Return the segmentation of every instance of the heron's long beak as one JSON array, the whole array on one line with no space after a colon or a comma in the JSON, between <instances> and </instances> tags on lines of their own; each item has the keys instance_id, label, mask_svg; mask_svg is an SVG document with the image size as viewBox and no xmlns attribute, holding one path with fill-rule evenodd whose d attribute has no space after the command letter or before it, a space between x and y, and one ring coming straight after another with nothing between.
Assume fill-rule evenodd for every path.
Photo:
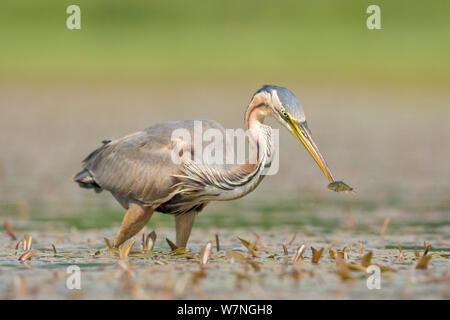
<instances>
[{"instance_id":1,"label":"heron's long beak","mask_svg":"<svg viewBox=\"0 0 450 320\"><path fill-rule=\"evenodd\" d=\"M288 118L288 123L291 128L293 133L297 138L304 146L319 166L331 184L334 180L333 176L325 161L313 139L309 130L305 122L298 122L289 115Z\"/></svg>"}]
</instances>

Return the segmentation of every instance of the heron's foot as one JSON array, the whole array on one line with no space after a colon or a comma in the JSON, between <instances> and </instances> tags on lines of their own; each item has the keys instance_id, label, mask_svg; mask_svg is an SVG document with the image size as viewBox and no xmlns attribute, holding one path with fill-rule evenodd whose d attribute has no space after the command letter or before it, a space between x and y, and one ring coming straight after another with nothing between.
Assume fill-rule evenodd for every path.
<instances>
[{"instance_id":1,"label":"heron's foot","mask_svg":"<svg viewBox=\"0 0 450 320\"><path fill-rule=\"evenodd\" d=\"M114 240L113 246L117 248L123 243L130 238L137 234L146 224L149 220L153 214L154 208L152 207L144 207L137 204L132 204L129 208L123 220L119 231L115 237Z\"/></svg>"}]
</instances>

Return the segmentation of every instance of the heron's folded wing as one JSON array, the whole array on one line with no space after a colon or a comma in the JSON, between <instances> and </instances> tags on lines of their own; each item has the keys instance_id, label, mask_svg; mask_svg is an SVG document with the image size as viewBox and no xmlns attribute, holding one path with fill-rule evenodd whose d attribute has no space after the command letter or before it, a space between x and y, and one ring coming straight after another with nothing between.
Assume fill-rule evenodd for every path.
<instances>
[{"instance_id":1,"label":"heron's folded wing","mask_svg":"<svg viewBox=\"0 0 450 320\"><path fill-rule=\"evenodd\" d=\"M171 160L171 147L166 143L162 143L161 139L152 139L151 132L142 131L131 135L111 142L106 145L87 166L96 181L101 187L127 199L132 199L147 203L153 202L166 197L171 193L171 188L176 182L172 175L179 173L179 169Z\"/></svg>"}]
</instances>

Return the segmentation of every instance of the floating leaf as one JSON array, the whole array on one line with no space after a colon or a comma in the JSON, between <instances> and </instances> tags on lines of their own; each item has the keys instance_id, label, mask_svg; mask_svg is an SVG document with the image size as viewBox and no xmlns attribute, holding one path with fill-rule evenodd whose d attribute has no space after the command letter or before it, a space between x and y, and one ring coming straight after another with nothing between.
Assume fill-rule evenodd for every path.
<instances>
[{"instance_id":1,"label":"floating leaf","mask_svg":"<svg viewBox=\"0 0 450 320\"><path fill-rule=\"evenodd\" d=\"M183 247L178 248L178 247L169 253L172 255L181 255L186 254L186 249Z\"/></svg>"},{"instance_id":2,"label":"floating leaf","mask_svg":"<svg viewBox=\"0 0 450 320\"><path fill-rule=\"evenodd\" d=\"M381 272L387 272L392 271L394 272L398 271L390 267L377 264L374 264L379 267Z\"/></svg>"},{"instance_id":3,"label":"floating leaf","mask_svg":"<svg viewBox=\"0 0 450 320\"><path fill-rule=\"evenodd\" d=\"M426 256L431 248L431 245L426 245L426 243L424 243L424 248L425 248L422 256Z\"/></svg>"},{"instance_id":4,"label":"floating leaf","mask_svg":"<svg viewBox=\"0 0 450 320\"><path fill-rule=\"evenodd\" d=\"M394 263L396 263L400 262L404 255L404 254L402 250L402 248L400 244L398 244L399 254L397 258L395 259Z\"/></svg>"},{"instance_id":5,"label":"floating leaf","mask_svg":"<svg viewBox=\"0 0 450 320\"><path fill-rule=\"evenodd\" d=\"M30 250L32 251L28 251L22 254L18 259L20 261L25 261L30 259L36 254L40 252L37 250Z\"/></svg>"},{"instance_id":6,"label":"floating leaf","mask_svg":"<svg viewBox=\"0 0 450 320\"><path fill-rule=\"evenodd\" d=\"M156 242L157 235L156 235L155 231L152 231L152 232L148 234L145 240L144 245L145 246L144 251L153 251L154 246Z\"/></svg>"},{"instance_id":7,"label":"floating leaf","mask_svg":"<svg viewBox=\"0 0 450 320\"><path fill-rule=\"evenodd\" d=\"M416 258L420 258L420 254L417 249L417 246L414 246L414 254Z\"/></svg>"},{"instance_id":8,"label":"floating leaf","mask_svg":"<svg viewBox=\"0 0 450 320\"><path fill-rule=\"evenodd\" d=\"M368 253L364 255L361 259L361 265L364 267L368 267L371 263L371 259L373 254L372 251L369 251Z\"/></svg>"},{"instance_id":9,"label":"floating leaf","mask_svg":"<svg viewBox=\"0 0 450 320\"><path fill-rule=\"evenodd\" d=\"M288 250L287 247L283 244L282 246L284 251L284 255L287 256L288 256L289 252L288 254Z\"/></svg>"},{"instance_id":10,"label":"floating leaf","mask_svg":"<svg viewBox=\"0 0 450 320\"><path fill-rule=\"evenodd\" d=\"M4 222L4 227L7 232L12 239L13 240L17 240L17 238L12 227L8 221L6 219Z\"/></svg>"},{"instance_id":11,"label":"floating leaf","mask_svg":"<svg viewBox=\"0 0 450 320\"><path fill-rule=\"evenodd\" d=\"M15 247L16 252L18 250L20 245L22 241L23 240L20 240L16 243Z\"/></svg>"},{"instance_id":12,"label":"floating leaf","mask_svg":"<svg viewBox=\"0 0 450 320\"><path fill-rule=\"evenodd\" d=\"M298 247L293 257L292 262L293 263L299 262L298 261L302 256L306 248L306 247L307 246L303 245L299 247Z\"/></svg>"},{"instance_id":13,"label":"floating leaf","mask_svg":"<svg viewBox=\"0 0 450 320\"><path fill-rule=\"evenodd\" d=\"M315 248L311 247L312 253L312 263L317 264L319 261L321 257L324 250L324 248L317 250Z\"/></svg>"},{"instance_id":14,"label":"floating leaf","mask_svg":"<svg viewBox=\"0 0 450 320\"><path fill-rule=\"evenodd\" d=\"M128 258L130 254L131 250L135 243L135 239L133 238L126 241L126 242L121 245L119 252L119 257L122 258Z\"/></svg>"},{"instance_id":15,"label":"floating leaf","mask_svg":"<svg viewBox=\"0 0 450 320\"><path fill-rule=\"evenodd\" d=\"M349 270L359 271L362 272L366 272L366 267L364 266L351 263L350 263L346 265Z\"/></svg>"},{"instance_id":16,"label":"floating leaf","mask_svg":"<svg viewBox=\"0 0 450 320\"><path fill-rule=\"evenodd\" d=\"M212 248L213 246L211 241L210 241L201 249L200 254L200 263L201 265L205 265L207 264L212 252Z\"/></svg>"},{"instance_id":17,"label":"floating leaf","mask_svg":"<svg viewBox=\"0 0 450 320\"><path fill-rule=\"evenodd\" d=\"M238 252L230 250L228 250L225 255L228 260L242 261L246 261L247 259L246 260L245 256Z\"/></svg>"},{"instance_id":18,"label":"floating leaf","mask_svg":"<svg viewBox=\"0 0 450 320\"><path fill-rule=\"evenodd\" d=\"M296 238L297 234L298 233L294 233L292 237L291 238L291 239L288 244L289 246L292 245Z\"/></svg>"},{"instance_id":19,"label":"floating leaf","mask_svg":"<svg viewBox=\"0 0 450 320\"><path fill-rule=\"evenodd\" d=\"M363 254L363 246L361 241L359 241L358 244L358 248L359 254Z\"/></svg>"},{"instance_id":20,"label":"floating leaf","mask_svg":"<svg viewBox=\"0 0 450 320\"><path fill-rule=\"evenodd\" d=\"M438 255L442 257L450 257L450 253L433 253L430 255Z\"/></svg>"},{"instance_id":21,"label":"floating leaf","mask_svg":"<svg viewBox=\"0 0 450 320\"><path fill-rule=\"evenodd\" d=\"M247 249L252 256L255 257L259 257L258 253L256 251L256 246L251 244L247 241L239 237L238 238L243 244Z\"/></svg>"},{"instance_id":22,"label":"floating leaf","mask_svg":"<svg viewBox=\"0 0 450 320\"><path fill-rule=\"evenodd\" d=\"M171 251L176 251L174 250L178 249L178 246L173 243L172 241L167 238L166 237L166 241L171 249Z\"/></svg>"},{"instance_id":23,"label":"floating leaf","mask_svg":"<svg viewBox=\"0 0 450 320\"><path fill-rule=\"evenodd\" d=\"M220 247L219 236L218 234L215 234L216 244L216 251L218 252L220 251Z\"/></svg>"},{"instance_id":24,"label":"floating leaf","mask_svg":"<svg viewBox=\"0 0 450 320\"><path fill-rule=\"evenodd\" d=\"M421 257L415 266L416 269L420 269L425 270L428 268L428 264L431 260L432 259L432 255L425 255Z\"/></svg>"},{"instance_id":25,"label":"floating leaf","mask_svg":"<svg viewBox=\"0 0 450 320\"><path fill-rule=\"evenodd\" d=\"M110 242L109 239L108 240L105 236L104 240L106 244L109 249L112 249L113 247Z\"/></svg>"},{"instance_id":26,"label":"floating leaf","mask_svg":"<svg viewBox=\"0 0 450 320\"><path fill-rule=\"evenodd\" d=\"M22 243L22 247L24 251L28 251L31 250L32 246L33 240L32 236L28 234L25 234Z\"/></svg>"},{"instance_id":27,"label":"floating leaf","mask_svg":"<svg viewBox=\"0 0 450 320\"><path fill-rule=\"evenodd\" d=\"M390 218L389 217L384 220L382 228L380 232L380 237L383 238L384 238L386 232L390 221Z\"/></svg>"}]
</instances>

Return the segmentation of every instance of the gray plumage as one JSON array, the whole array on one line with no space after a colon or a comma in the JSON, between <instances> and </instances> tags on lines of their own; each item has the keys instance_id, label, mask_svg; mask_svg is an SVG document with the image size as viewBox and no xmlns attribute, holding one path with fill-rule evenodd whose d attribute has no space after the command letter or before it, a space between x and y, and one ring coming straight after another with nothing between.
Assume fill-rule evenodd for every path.
<instances>
[{"instance_id":1,"label":"gray plumage","mask_svg":"<svg viewBox=\"0 0 450 320\"><path fill-rule=\"evenodd\" d=\"M177 129L187 129L191 134L191 138L194 139L194 123L199 120L191 120L160 123L116 140L110 140L104 141L102 146L91 153L83 162L83 170L75 175L74 179L82 188L92 188L97 192L104 190L109 190L126 209L131 201L147 205L159 204L156 210L164 213L177 214L203 208L210 200L219 199L221 195L231 191L233 197L238 197L232 191L240 185L247 181L248 176L253 172L252 167L247 171L235 169L234 171L226 165L208 165L187 161L181 165L174 163L171 158L174 146L171 134ZM218 122L210 120L201 120L203 131L213 128L219 130L225 137L225 130ZM191 152L192 159L195 153L193 140L190 145L186 145L182 152ZM237 173L230 177L230 172Z\"/></svg>"},{"instance_id":2,"label":"gray plumage","mask_svg":"<svg viewBox=\"0 0 450 320\"><path fill-rule=\"evenodd\" d=\"M209 120L176 121L157 124L119 139L103 141L103 145L89 154L83 162L83 169L73 177L80 187L94 189L97 193L107 189L127 210L120 229L114 240L114 246L118 246L141 230L156 211L175 215L177 241L177 246L186 246L196 213L202 210L212 200L230 200L239 198L254 190L265 176L264 170L271 168L275 153L272 129L264 123L264 117L273 117L299 140L312 156L330 182L333 182L333 177L312 137L307 125L301 104L290 90L276 86L263 86L253 96L246 110L244 119L248 142L253 148L247 160L239 164L227 164L226 152L221 162L211 161L215 156L201 151L206 147L214 145L212 149L224 151L231 147L222 145L228 143L227 139L219 141L206 141L202 139L206 130L213 129L223 138L227 136L225 130L219 123ZM178 129L184 129L184 133L188 133L190 139L177 138ZM174 161L173 155L178 155L180 161ZM198 123L201 123L201 132L198 132Z\"/></svg>"}]
</instances>

